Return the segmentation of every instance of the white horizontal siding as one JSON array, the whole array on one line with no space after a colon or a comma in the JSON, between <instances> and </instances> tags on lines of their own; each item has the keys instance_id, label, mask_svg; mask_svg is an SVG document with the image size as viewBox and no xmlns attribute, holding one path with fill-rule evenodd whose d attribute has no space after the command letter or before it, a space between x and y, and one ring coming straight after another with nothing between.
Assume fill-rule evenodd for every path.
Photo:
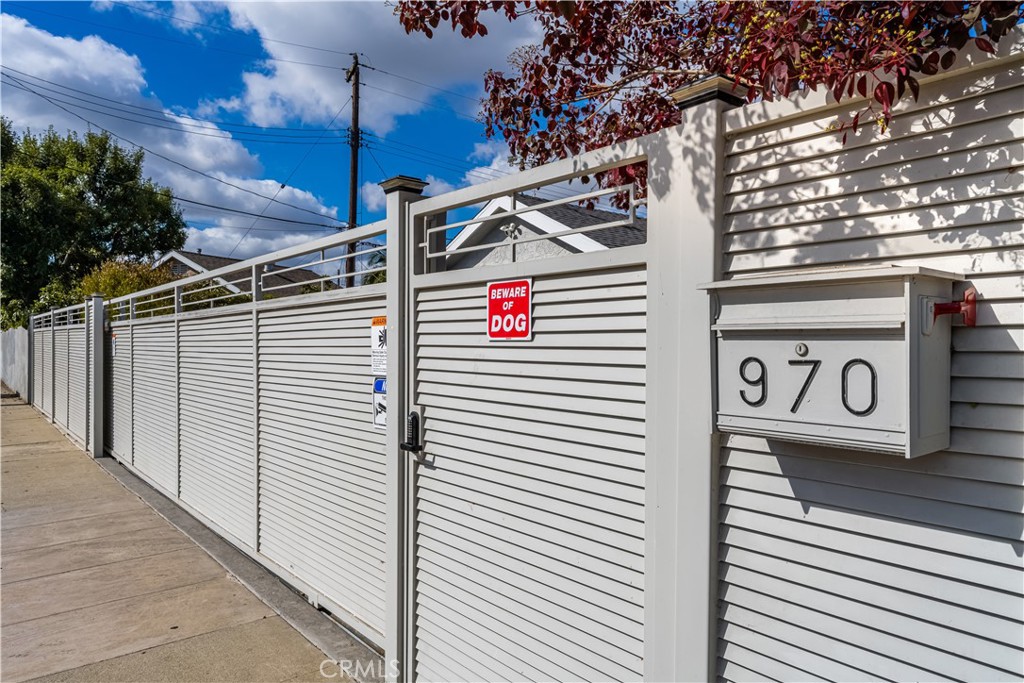
<instances>
[{"instance_id":1,"label":"white horizontal siding","mask_svg":"<svg viewBox=\"0 0 1024 683\"><path fill-rule=\"evenodd\" d=\"M378 645L383 645L384 621L385 493L384 431L374 430L371 423L370 324L372 317L384 315L386 305L381 295L310 306L261 312L258 319L259 473L259 552L304 581L341 618ZM234 391L243 389L240 375Z\"/></svg>"},{"instance_id":2,"label":"white horizontal siding","mask_svg":"<svg viewBox=\"0 0 1024 683\"><path fill-rule=\"evenodd\" d=\"M132 327L127 324L118 325L114 324L111 333L106 335L107 351L108 383L105 392L107 401L106 420L108 425L107 438L107 447L113 457L128 464L132 464L132 393L131 358L132 352L131 343Z\"/></svg>"},{"instance_id":3,"label":"white horizontal siding","mask_svg":"<svg viewBox=\"0 0 1024 683\"><path fill-rule=\"evenodd\" d=\"M84 444L87 438L87 414L88 390L87 379L88 367L86 329L84 325L76 325L68 329L69 356L68 361L68 431L75 439Z\"/></svg>"},{"instance_id":4,"label":"white horizontal siding","mask_svg":"<svg viewBox=\"0 0 1024 683\"><path fill-rule=\"evenodd\" d=\"M53 347L53 419L56 424L66 429L68 424L69 380L69 348L68 329L63 326L54 330Z\"/></svg>"},{"instance_id":5,"label":"white horizontal siding","mask_svg":"<svg viewBox=\"0 0 1024 683\"><path fill-rule=\"evenodd\" d=\"M178 368L180 449L180 498L233 537L234 542L250 547L254 545L256 521L255 514L254 385L254 346L252 313L182 320L178 324Z\"/></svg>"},{"instance_id":6,"label":"white horizontal siding","mask_svg":"<svg viewBox=\"0 0 1024 683\"><path fill-rule=\"evenodd\" d=\"M1024 158L1024 81L1019 60L1015 64L969 74L922 89L921 103L899 112L888 134L867 125L843 143L827 127L840 109L745 131L742 112L730 112L722 265L727 277L800 267L876 262L915 264L962 273L979 291L978 328L953 327L950 450L909 461L869 454L766 441L750 437L727 436L721 453L718 674L722 679L818 680L895 679L1019 680L1024 674L1024 543L1024 290L1024 178L1020 171Z\"/></svg>"},{"instance_id":7,"label":"white horizontal siding","mask_svg":"<svg viewBox=\"0 0 1024 683\"><path fill-rule=\"evenodd\" d=\"M133 465L153 483L172 497L177 497L178 487L176 391L175 382L175 331L173 322L133 324L130 343L132 358L132 403ZM120 335L118 341L118 354L122 352Z\"/></svg>"},{"instance_id":8,"label":"white horizontal siding","mask_svg":"<svg viewBox=\"0 0 1024 683\"><path fill-rule=\"evenodd\" d=\"M418 466L416 494L416 677L423 680L635 680L643 677L646 283L643 269L537 278L534 283L534 338L528 345L486 343L486 304L484 283L421 290L416 293L416 404L423 408L427 463Z\"/></svg>"},{"instance_id":9,"label":"white horizontal siding","mask_svg":"<svg viewBox=\"0 0 1024 683\"><path fill-rule=\"evenodd\" d=\"M92 314L93 308L87 305L86 310L86 326L84 331L86 359L86 417L85 440L87 451L92 454L92 448L95 441L92 433L95 423L94 417L96 408L94 404L96 376L96 369L94 361L96 355L93 346L96 342L92 333L94 329ZM101 457L103 453L98 453L93 457ZM100 424L101 429L106 428Z\"/></svg>"},{"instance_id":10,"label":"white horizontal siding","mask_svg":"<svg viewBox=\"0 0 1024 683\"><path fill-rule=\"evenodd\" d=\"M43 329L34 329L32 336L33 351L32 362L33 366L32 375L32 399L35 406L45 413L48 409L49 393L49 386L47 377L49 346L49 330Z\"/></svg>"}]
</instances>

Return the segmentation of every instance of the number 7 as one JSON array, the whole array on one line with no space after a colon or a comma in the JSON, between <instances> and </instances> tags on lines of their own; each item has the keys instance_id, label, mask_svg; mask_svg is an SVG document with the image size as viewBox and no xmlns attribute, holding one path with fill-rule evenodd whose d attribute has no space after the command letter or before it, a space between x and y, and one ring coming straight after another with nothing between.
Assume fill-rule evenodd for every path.
<instances>
[{"instance_id":1,"label":"number 7","mask_svg":"<svg viewBox=\"0 0 1024 683\"><path fill-rule=\"evenodd\" d=\"M809 365L811 368L805 380L803 385L792 406L789 411L795 414L803 401L812 383L821 364L821 360L790 360L789 363L792 366L803 365Z\"/></svg>"}]
</instances>

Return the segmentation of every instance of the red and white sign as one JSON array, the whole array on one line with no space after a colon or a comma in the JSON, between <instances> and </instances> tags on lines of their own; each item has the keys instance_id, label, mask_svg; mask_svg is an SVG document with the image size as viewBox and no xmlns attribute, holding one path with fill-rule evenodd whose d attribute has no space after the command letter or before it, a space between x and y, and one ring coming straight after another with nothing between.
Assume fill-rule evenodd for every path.
<instances>
[{"instance_id":1,"label":"red and white sign","mask_svg":"<svg viewBox=\"0 0 1024 683\"><path fill-rule=\"evenodd\" d=\"M487 289L487 338L492 341L529 341L532 337L532 279L520 279L516 280L489 283Z\"/></svg>"}]
</instances>

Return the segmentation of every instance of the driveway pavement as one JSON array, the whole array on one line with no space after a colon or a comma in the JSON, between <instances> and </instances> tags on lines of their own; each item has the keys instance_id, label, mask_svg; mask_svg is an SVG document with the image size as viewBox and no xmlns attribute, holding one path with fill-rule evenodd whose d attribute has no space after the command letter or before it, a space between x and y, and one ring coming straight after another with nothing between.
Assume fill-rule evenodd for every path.
<instances>
[{"instance_id":1,"label":"driveway pavement","mask_svg":"<svg viewBox=\"0 0 1024 683\"><path fill-rule=\"evenodd\" d=\"M0 640L0 678L4 681L328 681L319 674L326 656L205 552L44 420L35 410L16 399L4 398L0 416L2 478L0 488L2 567L0 571Z\"/></svg>"}]
</instances>

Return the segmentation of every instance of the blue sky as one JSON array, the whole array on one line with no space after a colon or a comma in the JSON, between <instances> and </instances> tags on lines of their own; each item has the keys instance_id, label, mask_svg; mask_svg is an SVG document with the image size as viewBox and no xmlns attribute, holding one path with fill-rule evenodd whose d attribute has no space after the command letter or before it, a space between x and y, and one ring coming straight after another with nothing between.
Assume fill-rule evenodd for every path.
<instances>
[{"instance_id":1,"label":"blue sky","mask_svg":"<svg viewBox=\"0 0 1024 683\"><path fill-rule=\"evenodd\" d=\"M503 68L512 49L535 41L535 26L492 20L487 39L468 41L447 30L438 31L433 40L407 35L384 2L175 3L102 1L94 2L3 2L0 59L3 65L0 108L18 130L43 131L51 124L60 132L102 128L148 149L145 173L193 203L180 203L190 227L187 248L243 258L322 237L347 217L349 156L343 137L351 118L350 86L344 81L353 51L363 60L361 122L368 147L362 151L360 170L360 224L383 217L379 180L402 173L430 180L429 194L484 181L509 172L504 145L487 142L476 117L485 69ZM285 218L288 222L254 216Z\"/></svg>"}]
</instances>

